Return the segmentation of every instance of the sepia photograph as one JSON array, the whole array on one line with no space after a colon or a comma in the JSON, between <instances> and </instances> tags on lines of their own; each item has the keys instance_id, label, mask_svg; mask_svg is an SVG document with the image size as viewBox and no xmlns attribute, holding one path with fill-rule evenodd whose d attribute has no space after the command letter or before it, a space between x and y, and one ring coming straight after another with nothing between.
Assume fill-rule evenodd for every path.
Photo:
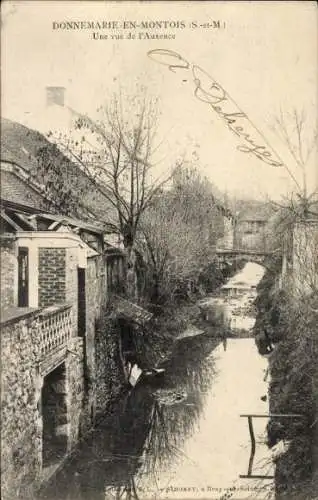
<instances>
[{"instance_id":1,"label":"sepia photograph","mask_svg":"<svg viewBox=\"0 0 318 500\"><path fill-rule=\"evenodd\" d=\"M316 1L280 1L4 0L1 6L1 494L2 500L318 500L318 30Z\"/></svg>"}]
</instances>

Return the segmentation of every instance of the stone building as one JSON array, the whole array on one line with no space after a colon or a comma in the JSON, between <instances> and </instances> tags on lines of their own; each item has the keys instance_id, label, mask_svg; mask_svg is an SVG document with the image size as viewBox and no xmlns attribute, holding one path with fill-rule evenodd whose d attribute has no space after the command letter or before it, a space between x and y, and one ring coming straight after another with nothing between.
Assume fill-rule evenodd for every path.
<instances>
[{"instance_id":1,"label":"stone building","mask_svg":"<svg viewBox=\"0 0 318 500\"><path fill-rule=\"evenodd\" d=\"M300 296L316 294L318 290L318 219L305 219L294 222L289 228L285 230L282 248L282 267L278 282L278 288L284 288L289 290L297 300Z\"/></svg>"},{"instance_id":2,"label":"stone building","mask_svg":"<svg viewBox=\"0 0 318 500\"><path fill-rule=\"evenodd\" d=\"M29 179L27 165L22 166L5 157L1 164L1 192L2 198L1 221L1 338L2 342L1 359L1 428L2 495L3 499L32 498L34 489L52 474L95 421L96 416L106 410L111 400L121 389L123 374L118 361L118 339L100 323L111 294L122 291L124 280L123 252L106 241L113 231L103 224L84 221L45 210L47 200L43 196L39 185Z\"/></svg>"},{"instance_id":3,"label":"stone building","mask_svg":"<svg viewBox=\"0 0 318 500\"><path fill-rule=\"evenodd\" d=\"M235 223L235 228L234 245L236 248L241 250L266 251L266 225L269 217L263 214L259 214L255 213L242 213L237 216Z\"/></svg>"}]
</instances>

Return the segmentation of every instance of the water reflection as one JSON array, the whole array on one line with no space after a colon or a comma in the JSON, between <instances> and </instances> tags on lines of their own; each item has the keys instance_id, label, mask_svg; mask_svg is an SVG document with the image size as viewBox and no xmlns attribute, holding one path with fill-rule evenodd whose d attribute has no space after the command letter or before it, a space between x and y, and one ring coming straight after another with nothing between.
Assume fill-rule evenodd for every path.
<instances>
[{"instance_id":1,"label":"water reflection","mask_svg":"<svg viewBox=\"0 0 318 500\"><path fill-rule=\"evenodd\" d=\"M197 431L206 396L215 376L213 356L209 356L216 343L207 337L201 336L182 340L176 345L172 357L164 366L166 371L164 380L156 387L146 383L141 383L123 397L116 408L112 417L106 418L84 443L82 443L74 457L50 482L48 486L40 493L39 498L43 499L68 500L135 499L143 495L140 485L144 477L153 485L153 491L157 488L157 477L173 463L183 459L182 445Z\"/></svg>"},{"instance_id":2,"label":"water reflection","mask_svg":"<svg viewBox=\"0 0 318 500\"><path fill-rule=\"evenodd\" d=\"M241 483L239 477L249 460L249 443L245 424L240 417L240 413L264 413L266 405L260 398L264 391L262 376L264 366L252 339L223 339L223 344L215 351L216 341L206 334L183 338L177 342L170 359L161 366L166 369L164 378L141 382L131 391L123 395L112 415L107 417L79 447L77 453L40 494L39 499L64 500L106 500L111 499L132 500L156 498L225 498L229 485L236 485L235 498L245 498L249 490L253 498L259 498L258 493L262 493L263 485ZM252 316L250 291L246 300L242 297L224 297L224 301L229 304L232 316L238 319L245 315ZM249 284L261 279L251 264L245 268L250 273ZM215 373L216 362L220 373ZM257 460L263 459L262 451Z\"/></svg>"}]
</instances>

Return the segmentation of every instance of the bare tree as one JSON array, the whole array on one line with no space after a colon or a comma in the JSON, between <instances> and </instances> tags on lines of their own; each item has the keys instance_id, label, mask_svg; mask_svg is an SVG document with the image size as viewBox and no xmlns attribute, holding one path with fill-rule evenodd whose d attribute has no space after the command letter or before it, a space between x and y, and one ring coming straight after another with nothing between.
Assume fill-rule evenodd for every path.
<instances>
[{"instance_id":1,"label":"bare tree","mask_svg":"<svg viewBox=\"0 0 318 500\"><path fill-rule=\"evenodd\" d=\"M301 221L310 219L318 216L318 197L317 186L312 186L308 185L308 171L311 166L315 167L317 147L317 128L311 128L308 117L304 111L298 111L295 109L289 113L285 113L281 110L279 115L275 117L273 128L285 148L288 157L284 163L284 167L292 180L294 185L294 190L283 196L281 202L268 200L269 204L273 207L276 213L273 217L271 217L266 229L268 248L272 251L278 252L283 250L283 247L291 244L291 238L286 236L292 234L294 225L296 221Z\"/></svg>"},{"instance_id":2,"label":"bare tree","mask_svg":"<svg viewBox=\"0 0 318 500\"><path fill-rule=\"evenodd\" d=\"M156 303L166 300L173 300L181 283L187 288L191 286L191 279L198 269L200 248L200 233L197 228L196 235L189 225L185 224L180 215L174 211L169 214L168 208L161 205L149 211L145 215L142 226L142 231L143 239L139 243L142 252L146 259L149 277L147 281L150 286L150 290L151 300Z\"/></svg>"},{"instance_id":3,"label":"bare tree","mask_svg":"<svg viewBox=\"0 0 318 500\"><path fill-rule=\"evenodd\" d=\"M74 158L83 168L97 188L101 190L106 199L116 208L120 231L123 237L125 248L131 249L134 243L140 218L151 202L153 198L168 180L167 176L162 180L155 180L152 175L153 163L153 156L155 148L157 110L154 102L145 98L141 99L133 98L129 104L130 110L124 110L121 97L114 96L109 106L100 108L101 119L94 121L87 117L80 117L76 123L77 129L86 131L95 137L95 148L88 136L83 136L79 152L73 148L74 143L66 145Z\"/></svg>"},{"instance_id":4,"label":"bare tree","mask_svg":"<svg viewBox=\"0 0 318 500\"><path fill-rule=\"evenodd\" d=\"M278 208L282 208L291 212L298 218L307 218L313 215L318 215L317 205L318 201L317 185L311 189L308 185L308 170L310 167L311 161L316 162L317 144L317 140L318 134L317 127L309 128L309 121L304 110L300 111L295 109L290 113L285 113L281 110L279 115L275 117L273 128L278 136L289 152L291 161L285 161L284 166L294 183L296 189L296 193L290 195L284 199L282 204L274 203ZM295 168L292 167L292 161L294 165Z\"/></svg>"},{"instance_id":5,"label":"bare tree","mask_svg":"<svg viewBox=\"0 0 318 500\"><path fill-rule=\"evenodd\" d=\"M145 94L132 98L124 103L120 95L114 95L112 99L108 105L100 107L98 111L98 119L94 120L87 116L78 114L75 123L75 134L66 137L61 134L57 136L51 135L51 139L68 158L78 166L87 179L86 190L93 189L99 194L99 204L102 197L107 206L112 208L116 215L115 225L122 237L123 244L127 252L129 273L133 279L135 263L134 248L141 217L149 207L153 199L162 189L171 176L165 173L163 177L153 177L154 157L156 150L157 119L158 113L156 100L148 99ZM68 174L57 168L55 175L59 178Z\"/></svg>"},{"instance_id":6,"label":"bare tree","mask_svg":"<svg viewBox=\"0 0 318 500\"><path fill-rule=\"evenodd\" d=\"M186 166L176 168L171 188L156 199L156 203L142 218L141 230L142 234L138 241L141 251L145 257L150 275L148 282L153 286L150 294L153 301L174 300L177 295L191 295L193 291L198 285L200 274L214 256L217 239L223 235L224 227L222 210L214 196L211 183L206 179L201 177L195 168Z\"/></svg>"},{"instance_id":7,"label":"bare tree","mask_svg":"<svg viewBox=\"0 0 318 500\"><path fill-rule=\"evenodd\" d=\"M271 242L272 250L281 253L282 259L282 276L285 287L296 292L297 300L303 295L317 294L317 242L318 204L318 197L317 186L310 186L308 182L308 171L311 165L316 169L317 151L317 128L310 129L308 117L304 111L294 110L290 113L280 113L275 120L275 130L290 154L290 163L284 165L293 180L296 190L283 198L282 202L272 202L276 210L276 214L268 226L268 238Z\"/></svg>"}]
</instances>

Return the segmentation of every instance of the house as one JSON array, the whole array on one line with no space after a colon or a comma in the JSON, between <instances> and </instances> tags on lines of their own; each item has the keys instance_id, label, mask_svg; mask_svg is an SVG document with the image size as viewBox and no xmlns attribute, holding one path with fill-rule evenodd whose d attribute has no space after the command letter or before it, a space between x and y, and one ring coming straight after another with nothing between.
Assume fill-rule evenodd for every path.
<instances>
[{"instance_id":1,"label":"house","mask_svg":"<svg viewBox=\"0 0 318 500\"><path fill-rule=\"evenodd\" d=\"M254 216L255 215L246 215L238 220L236 227L236 236L237 238L236 243L239 248L243 250L264 250L265 240L265 228L267 219Z\"/></svg>"},{"instance_id":2,"label":"house","mask_svg":"<svg viewBox=\"0 0 318 500\"><path fill-rule=\"evenodd\" d=\"M317 292L318 288L318 201L313 197L310 202L310 206L307 213L303 211L302 204L296 204L279 208L270 219L267 225L266 232L267 244L276 260L278 268L276 279L275 288L277 290L283 289L290 292L290 295L297 299L302 296L308 296Z\"/></svg>"},{"instance_id":3,"label":"house","mask_svg":"<svg viewBox=\"0 0 318 500\"><path fill-rule=\"evenodd\" d=\"M271 206L256 201L254 202L246 202L237 213L235 219L234 242L235 249L243 250L262 251L266 251L266 230L268 221L272 213Z\"/></svg>"},{"instance_id":4,"label":"house","mask_svg":"<svg viewBox=\"0 0 318 500\"><path fill-rule=\"evenodd\" d=\"M102 322L107 303L113 293L121 293L124 286L124 258L121 250L107 241L114 238L113 226L97 222L91 209L86 206L82 207L83 219L61 214L41 185L30 173L35 164L34 155L30 151L35 139L42 141L38 133L18 126L12 128L21 132L13 142L2 132L1 187L1 339L2 343L1 412L2 497L6 499L32 497L34 488L50 476L77 444L81 436L94 424L96 416L104 412L112 397L121 390L123 379L122 369L118 363L118 339L109 325L109 331Z\"/></svg>"},{"instance_id":5,"label":"house","mask_svg":"<svg viewBox=\"0 0 318 500\"><path fill-rule=\"evenodd\" d=\"M307 219L295 221L285 230L282 248L282 265L281 272L278 279L278 288L290 289L295 298L306 295L308 296L318 292L318 218L311 219Z\"/></svg>"}]
</instances>

